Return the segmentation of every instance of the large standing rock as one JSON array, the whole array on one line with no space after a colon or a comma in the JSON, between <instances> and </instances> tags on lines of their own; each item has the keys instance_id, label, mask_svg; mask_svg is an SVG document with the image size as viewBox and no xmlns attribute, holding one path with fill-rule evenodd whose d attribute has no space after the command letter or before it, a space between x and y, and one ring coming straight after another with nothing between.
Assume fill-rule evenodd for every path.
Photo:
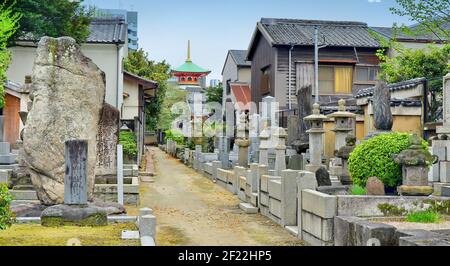
<instances>
[{"instance_id":1,"label":"large standing rock","mask_svg":"<svg viewBox=\"0 0 450 266\"><path fill-rule=\"evenodd\" d=\"M94 172L96 161L96 139L99 129L99 124L105 96L105 74L88 58L83 55L80 48L72 38L65 37L56 39L44 36L39 43L32 76L33 82L30 95L32 101L32 107L29 113L24 134L24 151L25 163L29 170L33 184L37 191L39 199L46 205L61 204L64 200L64 176L65 172L64 145L65 141L73 139L82 139L88 141L88 198L92 199L94 188Z\"/></svg>"}]
</instances>

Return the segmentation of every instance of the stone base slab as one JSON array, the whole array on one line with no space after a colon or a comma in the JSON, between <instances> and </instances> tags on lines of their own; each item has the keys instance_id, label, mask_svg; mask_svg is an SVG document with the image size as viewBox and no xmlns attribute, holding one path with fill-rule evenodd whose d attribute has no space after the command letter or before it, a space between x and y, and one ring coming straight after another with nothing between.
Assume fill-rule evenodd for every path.
<instances>
[{"instance_id":1,"label":"stone base slab","mask_svg":"<svg viewBox=\"0 0 450 266\"><path fill-rule=\"evenodd\" d=\"M258 212L258 208L257 208L252 205L248 203L240 203L239 205L240 209L244 211L247 214L257 214Z\"/></svg>"},{"instance_id":2,"label":"stone base slab","mask_svg":"<svg viewBox=\"0 0 450 266\"><path fill-rule=\"evenodd\" d=\"M100 208L85 206L54 205L44 210L41 216L41 225L48 227L73 226L87 227L96 226L105 226L108 224L107 215L106 211Z\"/></svg>"},{"instance_id":3,"label":"stone base slab","mask_svg":"<svg viewBox=\"0 0 450 266\"><path fill-rule=\"evenodd\" d=\"M433 187L429 186L409 186L403 185L405 186L400 186L399 189L400 194L404 196L428 196L432 194L433 194Z\"/></svg>"}]
</instances>

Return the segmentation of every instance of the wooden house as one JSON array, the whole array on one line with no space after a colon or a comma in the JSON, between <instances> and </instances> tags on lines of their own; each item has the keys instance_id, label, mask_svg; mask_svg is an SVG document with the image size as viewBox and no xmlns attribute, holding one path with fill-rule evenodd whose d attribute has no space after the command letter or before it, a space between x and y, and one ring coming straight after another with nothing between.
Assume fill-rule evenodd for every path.
<instances>
[{"instance_id":1,"label":"wooden house","mask_svg":"<svg viewBox=\"0 0 450 266\"><path fill-rule=\"evenodd\" d=\"M317 28L320 48L319 53L319 91L321 103L336 102L341 98L349 98L360 90L374 85L379 68L379 60L375 53L381 48L380 43L371 35L367 24L359 22L285 19L263 18L258 22L248 49L247 60L252 62L251 84L252 92L252 100L257 103L261 102L262 97L269 96L275 97L282 109L291 109L297 107L296 93L301 87L309 85L314 86L314 33Z\"/></svg>"}]
</instances>

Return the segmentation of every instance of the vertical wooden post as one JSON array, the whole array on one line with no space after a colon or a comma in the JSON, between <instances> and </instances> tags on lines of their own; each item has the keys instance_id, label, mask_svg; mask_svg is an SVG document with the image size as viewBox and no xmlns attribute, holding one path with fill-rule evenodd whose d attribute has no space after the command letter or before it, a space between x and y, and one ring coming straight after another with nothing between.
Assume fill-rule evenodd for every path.
<instances>
[{"instance_id":1,"label":"vertical wooden post","mask_svg":"<svg viewBox=\"0 0 450 266\"><path fill-rule=\"evenodd\" d=\"M88 142L85 140L71 140L65 142L65 176L64 183L65 187L64 194L64 203L68 205L82 205L87 204L87 166L88 146Z\"/></svg>"},{"instance_id":2,"label":"vertical wooden post","mask_svg":"<svg viewBox=\"0 0 450 266\"><path fill-rule=\"evenodd\" d=\"M122 145L117 145L117 187L118 199L118 203L123 205L124 203L124 189L123 170L123 149Z\"/></svg>"}]
</instances>

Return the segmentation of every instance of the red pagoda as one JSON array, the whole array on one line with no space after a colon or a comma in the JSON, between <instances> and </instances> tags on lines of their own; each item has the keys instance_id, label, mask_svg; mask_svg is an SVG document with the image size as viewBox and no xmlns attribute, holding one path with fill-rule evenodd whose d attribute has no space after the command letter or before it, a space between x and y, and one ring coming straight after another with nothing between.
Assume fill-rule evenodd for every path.
<instances>
[{"instance_id":1,"label":"red pagoda","mask_svg":"<svg viewBox=\"0 0 450 266\"><path fill-rule=\"evenodd\" d=\"M181 86L200 86L200 79L205 77L211 73L211 71L206 70L200 67L193 63L191 59L190 48L190 41L188 41L188 52L186 62L182 65L176 69L172 70L172 75L178 78L178 84Z\"/></svg>"}]
</instances>

